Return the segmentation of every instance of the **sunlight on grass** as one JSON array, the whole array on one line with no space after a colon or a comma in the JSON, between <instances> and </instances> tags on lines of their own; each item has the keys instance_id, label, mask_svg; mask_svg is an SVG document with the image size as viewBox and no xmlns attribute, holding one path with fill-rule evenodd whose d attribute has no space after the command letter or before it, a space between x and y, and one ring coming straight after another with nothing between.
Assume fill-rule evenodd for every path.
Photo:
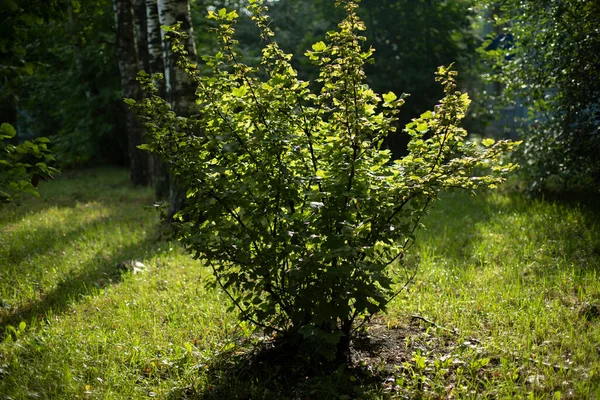
<instances>
[{"instance_id":1,"label":"sunlight on grass","mask_svg":"<svg viewBox=\"0 0 600 400\"><path fill-rule=\"evenodd\" d=\"M0 272L2 280L7 283L3 288L9 288L13 293L10 297L17 301L21 298L32 298L36 287L47 287L60 280L60 274L66 267L56 264L57 259L61 265L65 263L74 264L68 260L73 259L75 250L77 263L86 263L93 255L90 251L82 252L83 243L92 239L94 229L98 232L98 226L104 224L111 217L113 210L102 204L93 203L79 204L72 208L60 207L54 207L38 212L25 215L20 221L7 224L0 235L0 242L2 246L0 253L0 260L5 264L13 267ZM4 299L10 296L6 293L0 293Z\"/></svg>"},{"instance_id":2,"label":"sunlight on grass","mask_svg":"<svg viewBox=\"0 0 600 400\"><path fill-rule=\"evenodd\" d=\"M226 301L218 293L206 293L201 265L182 253L179 247L160 238L160 227L157 215L143 209L152 203L151 190L128 188L126 171L105 170L60 179L47 187L45 200L31 199L2 220L4 228L0 234L2 274L0 319L5 330L5 339L0 348L0 392L15 398L45 397L52 398L143 398L165 394L181 386L180 381L185 375L198 380L193 367L201 357L208 359L213 351L223 347L237 325L230 316L225 316ZM119 270L117 264L135 258L149 267L147 273L135 275Z\"/></svg>"},{"instance_id":3,"label":"sunlight on grass","mask_svg":"<svg viewBox=\"0 0 600 400\"><path fill-rule=\"evenodd\" d=\"M0 350L0 397L9 399L48 398L132 399L139 398L279 398L269 382L240 380L235 373L221 376L215 365L232 365L253 331L225 311L230 304L224 293L205 289L210 276L200 263L186 255L178 245L162 238L157 215L144 209L153 203L151 190L129 187L125 170L93 170L62 178L43 187L43 200L30 199L0 216L0 319L2 323ZM518 195L496 193L473 197L463 194L445 196L427 218L409 260L420 268L414 284L396 299L385 317L389 326L415 324L410 315L419 315L450 331L429 326L423 335L426 341L444 343L444 349L430 350L425 342L412 359L388 373L393 378L362 388L360 398L527 398L594 398L600 385L600 286L597 275L600 257L600 218L597 210L569 204L524 199ZM318 379L303 395L308 398L350 398L335 389L355 384L347 376L336 374ZM135 274L118 269L119 262L136 259L148 266L145 272ZM408 337L396 346L403 347L422 339ZM383 390L391 379L398 388L395 392Z\"/></svg>"},{"instance_id":4,"label":"sunlight on grass","mask_svg":"<svg viewBox=\"0 0 600 400\"><path fill-rule=\"evenodd\" d=\"M597 279L598 258L600 254L600 220L596 211L572 205L524 199L516 195L494 194L472 198L459 194L444 199L424 223L429 229L420 233L416 252L420 255L420 273L411 291L396 302L392 312L412 312L426 316L449 328L456 328L464 339L475 338L482 343L488 353L499 365L489 371L488 379L511 375L512 379L479 388L477 393L510 398L525 389L544 396L586 397L591 393L598 393L600 371L598 361L600 337L600 286ZM511 363L518 374L507 374Z\"/></svg>"}]
</instances>

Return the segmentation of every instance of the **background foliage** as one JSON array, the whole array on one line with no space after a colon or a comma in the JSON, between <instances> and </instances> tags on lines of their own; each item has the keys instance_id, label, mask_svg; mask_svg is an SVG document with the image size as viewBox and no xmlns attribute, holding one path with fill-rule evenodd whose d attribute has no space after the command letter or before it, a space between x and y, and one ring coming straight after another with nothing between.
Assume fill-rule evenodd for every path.
<instances>
[{"instance_id":1,"label":"background foliage","mask_svg":"<svg viewBox=\"0 0 600 400\"><path fill-rule=\"evenodd\" d=\"M111 0L54 1L39 3L24 1L10 1L8 13L3 14L2 56L3 86L2 103L3 120L17 126L22 137L48 136L53 138L59 162L67 167L97 163L123 164L127 162L126 135L119 121L123 119L123 110L119 95L118 67L114 52L114 23ZM375 62L367 67L370 85L377 91L390 90L409 93L399 126L407 123L422 111L433 107L442 94L439 86L435 85L433 72L440 65L448 65L454 61L461 72L461 86L466 87L476 80L471 68L477 36L470 30L473 14L467 0L456 0L445 2L377 2L364 0L358 13L366 22L368 29L365 34L368 44L378 47ZM312 1L280 0L271 6L272 26L283 49L295 55L292 63L303 79L314 79L319 72L303 55L304 50L317 41L341 19L332 2L316 0ZM196 40L200 55L211 53L217 44L208 32L212 25L205 17L207 10L227 7L238 11L240 16L236 37L240 42L240 51L246 57L259 59L261 46L257 28L249 20L245 1L196 0L191 2ZM406 150L406 140L386 143L398 156Z\"/></svg>"},{"instance_id":2,"label":"background foliage","mask_svg":"<svg viewBox=\"0 0 600 400\"><path fill-rule=\"evenodd\" d=\"M16 125L21 139L43 136L51 138L58 161L61 165L75 167L99 162L124 165L126 161L126 137L120 127L124 109L120 95L118 68L115 58L112 4L110 0L83 0L38 2L31 1L9 2L8 10L2 13L2 41L0 45L0 86L2 90L0 101L3 121Z\"/></svg>"},{"instance_id":3,"label":"background foliage","mask_svg":"<svg viewBox=\"0 0 600 400\"><path fill-rule=\"evenodd\" d=\"M538 191L548 188L561 190L571 187L597 187L600 182L600 165L598 157L600 150L600 34L597 22L600 18L600 3L593 1L571 0L564 1L530 0L522 1L503 0L487 2L493 14L494 25L497 33L495 49L481 53L490 60L489 81L498 83L501 90L494 107L500 107L504 104L520 103L529 108L529 115L523 129L525 141L520 153L524 165L523 172L532 189ZM492 41L488 41L484 46L489 48Z\"/></svg>"}]
</instances>

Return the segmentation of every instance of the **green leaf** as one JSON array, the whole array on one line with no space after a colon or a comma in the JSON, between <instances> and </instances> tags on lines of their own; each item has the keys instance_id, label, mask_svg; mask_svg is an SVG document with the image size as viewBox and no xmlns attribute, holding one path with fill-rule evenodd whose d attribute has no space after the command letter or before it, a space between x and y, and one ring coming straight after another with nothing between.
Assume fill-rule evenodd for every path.
<instances>
[{"instance_id":1,"label":"green leaf","mask_svg":"<svg viewBox=\"0 0 600 400\"><path fill-rule=\"evenodd\" d=\"M317 177L322 178L326 178L327 174L326 171L322 170L317 170L315 174Z\"/></svg>"},{"instance_id":2,"label":"green leaf","mask_svg":"<svg viewBox=\"0 0 600 400\"><path fill-rule=\"evenodd\" d=\"M80 11L81 6L79 1L77 0L72 0L71 2L73 9L73 10L75 13L79 13Z\"/></svg>"},{"instance_id":3,"label":"green leaf","mask_svg":"<svg viewBox=\"0 0 600 400\"><path fill-rule=\"evenodd\" d=\"M0 126L0 139L7 138L11 138L15 136L16 134L16 130L11 124L7 123L2 123Z\"/></svg>"},{"instance_id":4,"label":"green leaf","mask_svg":"<svg viewBox=\"0 0 600 400\"><path fill-rule=\"evenodd\" d=\"M320 41L312 45L312 49L317 52L321 52L326 50L327 49L327 45L322 41Z\"/></svg>"},{"instance_id":5,"label":"green leaf","mask_svg":"<svg viewBox=\"0 0 600 400\"><path fill-rule=\"evenodd\" d=\"M11 11L15 11L19 9L19 5L17 1L13 0L4 0L3 5L6 9L10 9Z\"/></svg>"},{"instance_id":6,"label":"green leaf","mask_svg":"<svg viewBox=\"0 0 600 400\"><path fill-rule=\"evenodd\" d=\"M184 342L184 346L186 350L190 353L192 353L193 349L193 348L192 344L188 342Z\"/></svg>"},{"instance_id":7,"label":"green leaf","mask_svg":"<svg viewBox=\"0 0 600 400\"><path fill-rule=\"evenodd\" d=\"M396 94L391 91L383 95L383 98L386 103L392 103L395 99L396 101L397 97Z\"/></svg>"},{"instance_id":8,"label":"green leaf","mask_svg":"<svg viewBox=\"0 0 600 400\"><path fill-rule=\"evenodd\" d=\"M418 123L416 129L418 132L423 133L427 131L428 129L429 128L427 123L423 122L422 123Z\"/></svg>"},{"instance_id":9,"label":"green leaf","mask_svg":"<svg viewBox=\"0 0 600 400\"><path fill-rule=\"evenodd\" d=\"M245 86L241 86L237 88L233 88L231 92L234 97L242 97L246 95L248 91L248 88Z\"/></svg>"},{"instance_id":10,"label":"green leaf","mask_svg":"<svg viewBox=\"0 0 600 400\"><path fill-rule=\"evenodd\" d=\"M487 147L492 146L495 142L495 140L490 138L486 138L482 140L482 144Z\"/></svg>"},{"instance_id":11,"label":"green leaf","mask_svg":"<svg viewBox=\"0 0 600 400\"><path fill-rule=\"evenodd\" d=\"M27 75L33 75L34 73L34 65L35 64L27 62L22 68L22 71Z\"/></svg>"},{"instance_id":12,"label":"green leaf","mask_svg":"<svg viewBox=\"0 0 600 400\"><path fill-rule=\"evenodd\" d=\"M190 198L194 196L197 192L197 189L193 188L189 189L188 189L186 193L186 198Z\"/></svg>"},{"instance_id":13,"label":"green leaf","mask_svg":"<svg viewBox=\"0 0 600 400\"><path fill-rule=\"evenodd\" d=\"M227 14L225 19L228 21L233 21L238 18L239 15L238 15L237 11L233 10Z\"/></svg>"},{"instance_id":14,"label":"green leaf","mask_svg":"<svg viewBox=\"0 0 600 400\"><path fill-rule=\"evenodd\" d=\"M426 112L420 115L420 118L426 120L426 119L430 119L434 117L434 113L430 111L426 111Z\"/></svg>"}]
</instances>

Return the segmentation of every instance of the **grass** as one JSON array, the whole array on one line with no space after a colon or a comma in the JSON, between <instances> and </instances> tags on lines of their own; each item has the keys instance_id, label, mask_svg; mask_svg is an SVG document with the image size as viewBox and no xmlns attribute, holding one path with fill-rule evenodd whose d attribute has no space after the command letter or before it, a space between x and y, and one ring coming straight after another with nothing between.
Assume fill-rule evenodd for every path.
<instances>
[{"instance_id":1,"label":"grass","mask_svg":"<svg viewBox=\"0 0 600 400\"><path fill-rule=\"evenodd\" d=\"M253 340L251 327L236 322L235 315L227 312L228 302L224 294L204 288L210 277L200 263L184 254L179 246L164 239L156 214L145 208L153 204L151 190L130 188L125 170L98 169L64 175L41 188L42 199L26 199L21 206L4 208L0 218L0 398L15 399L44 398L52 399L231 398L549 398L600 398L600 230L600 210L591 206L527 199L517 194L495 193L473 197L459 193L446 196L428 216L409 261L420 269L413 285L393 302L388 313L375 319L367 330L380 341L375 352L358 356L362 367L299 377L276 367L249 364L247 354ZM119 269L119 262L138 259L149 268L138 275Z\"/></svg>"},{"instance_id":2,"label":"grass","mask_svg":"<svg viewBox=\"0 0 600 400\"><path fill-rule=\"evenodd\" d=\"M427 231L421 232L416 253L420 256L421 273L415 287L394 305L390 313L416 313L447 327L458 330L461 339L475 343L479 358L489 359L490 363L478 376L475 382L463 381L464 392L475 390L479 397L510 398L600 398L600 285L597 274L600 267L600 214L598 209L565 203L526 199L518 194L495 194L475 198L457 195L445 199L426 221Z\"/></svg>"}]
</instances>

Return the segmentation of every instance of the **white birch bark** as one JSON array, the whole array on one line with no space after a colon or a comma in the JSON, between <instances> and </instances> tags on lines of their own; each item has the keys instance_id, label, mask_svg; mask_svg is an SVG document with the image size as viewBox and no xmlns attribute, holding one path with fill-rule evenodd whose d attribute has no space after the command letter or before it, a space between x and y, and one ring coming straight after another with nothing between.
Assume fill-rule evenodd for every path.
<instances>
[{"instance_id":1,"label":"white birch bark","mask_svg":"<svg viewBox=\"0 0 600 400\"><path fill-rule=\"evenodd\" d=\"M149 73L154 74L159 73L164 75L165 71L163 55L163 45L162 41L158 10L157 0L146 0L147 39L148 49ZM165 87L164 80L155 80L154 84L158 87L160 97L165 97Z\"/></svg>"},{"instance_id":2,"label":"white birch bark","mask_svg":"<svg viewBox=\"0 0 600 400\"><path fill-rule=\"evenodd\" d=\"M187 74L177 66L177 59L172 50L172 43L165 37L165 33L161 29L161 35L163 42L163 54L165 69L165 78L167 99L171 104L175 113L182 116L188 116L195 112L195 87ZM197 57L193 30L191 22L190 0L157 0L160 25L172 26L180 21L182 31L187 34L188 38L184 44L184 48L188 53L191 61L195 63ZM185 197L185 189L180 186L175 179L171 179L169 191L169 198L170 206L168 212L168 220L171 221L173 216L184 207Z\"/></svg>"},{"instance_id":3,"label":"white birch bark","mask_svg":"<svg viewBox=\"0 0 600 400\"><path fill-rule=\"evenodd\" d=\"M163 46L158 11L157 0L146 0L147 46L148 44L148 72L152 75L159 73L164 76L165 72L163 56ZM158 156L154 155L152 158L153 183L155 195L158 200L169 200L170 184L168 169ZM165 85L164 79L153 79L155 85L158 91L159 97L166 98Z\"/></svg>"},{"instance_id":4,"label":"white birch bark","mask_svg":"<svg viewBox=\"0 0 600 400\"><path fill-rule=\"evenodd\" d=\"M140 68L148 72L149 68L147 28L146 7L146 0L133 0L133 7L136 39Z\"/></svg>"},{"instance_id":5,"label":"white birch bark","mask_svg":"<svg viewBox=\"0 0 600 400\"><path fill-rule=\"evenodd\" d=\"M161 29L161 37L163 41L163 56L165 68L165 80L167 96L177 114L185 116L190 115L193 111L195 96L195 89L191 80L183 70L176 65L177 60L172 50L172 43L165 37L165 33ZM191 22L191 13L189 0L158 0L157 3L158 8L160 25L172 26L180 21L182 31L188 35L188 40L184 43L186 52L187 51L192 62L196 62L196 50L193 29Z\"/></svg>"}]
</instances>

